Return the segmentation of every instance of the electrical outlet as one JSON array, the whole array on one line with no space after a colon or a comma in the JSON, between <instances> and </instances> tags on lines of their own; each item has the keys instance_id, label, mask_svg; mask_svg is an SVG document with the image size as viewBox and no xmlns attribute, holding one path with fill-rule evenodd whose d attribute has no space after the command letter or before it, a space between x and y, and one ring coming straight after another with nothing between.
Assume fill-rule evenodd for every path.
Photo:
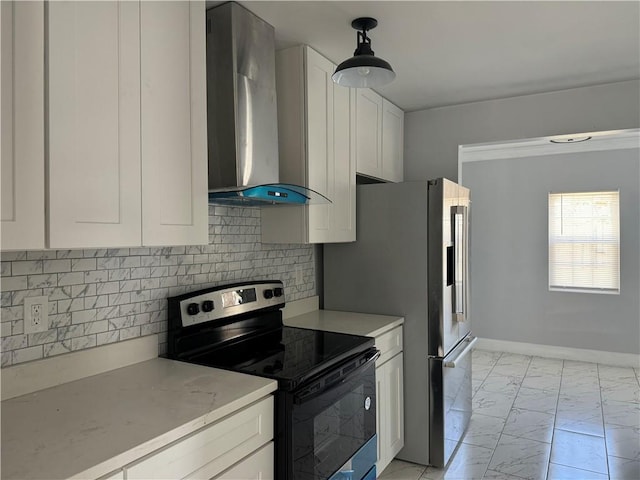
<instances>
[{"instance_id":1,"label":"electrical outlet","mask_svg":"<svg viewBox=\"0 0 640 480\"><path fill-rule=\"evenodd\" d=\"M33 304L31 307L31 320L33 325L37 327L41 325L42 321L42 304Z\"/></svg>"},{"instance_id":2,"label":"electrical outlet","mask_svg":"<svg viewBox=\"0 0 640 480\"><path fill-rule=\"evenodd\" d=\"M49 327L48 322L48 296L38 296L36 297L26 297L24 301L24 334L42 332L48 330Z\"/></svg>"}]
</instances>

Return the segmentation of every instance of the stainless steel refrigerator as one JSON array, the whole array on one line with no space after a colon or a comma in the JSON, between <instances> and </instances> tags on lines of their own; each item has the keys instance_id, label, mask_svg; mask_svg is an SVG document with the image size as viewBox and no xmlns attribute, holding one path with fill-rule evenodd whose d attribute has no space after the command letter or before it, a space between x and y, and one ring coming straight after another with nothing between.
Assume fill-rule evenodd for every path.
<instances>
[{"instance_id":1,"label":"stainless steel refrigerator","mask_svg":"<svg viewBox=\"0 0 640 480\"><path fill-rule=\"evenodd\" d=\"M325 244L323 256L324 268L324 309L404 316L404 369L405 445L397 458L417 463L438 466L446 465L465 431L471 415L471 351L474 341L470 328L468 271L470 190L446 179L437 179L432 181L357 185L357 241L352 243Z\"/></svg>"}]
</instances>

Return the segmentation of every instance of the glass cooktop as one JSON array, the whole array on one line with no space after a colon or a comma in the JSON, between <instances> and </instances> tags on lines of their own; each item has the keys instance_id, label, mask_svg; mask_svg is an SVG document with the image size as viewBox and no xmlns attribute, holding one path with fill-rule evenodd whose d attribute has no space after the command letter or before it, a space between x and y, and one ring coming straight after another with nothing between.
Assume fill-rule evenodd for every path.
<instances>
[{"instance_id":1,"label":"glass cooktop","mask_svg":"<svg viewBox=\"0 0 640 480\"><path fill-rule=\"evenodd\" d=\"M336 364L373 346L373 338L285 326L280 328L202 353L185 359L193 363L276 379L281 389L292 390L314 376Z\"/></svg>"}]
</instances>

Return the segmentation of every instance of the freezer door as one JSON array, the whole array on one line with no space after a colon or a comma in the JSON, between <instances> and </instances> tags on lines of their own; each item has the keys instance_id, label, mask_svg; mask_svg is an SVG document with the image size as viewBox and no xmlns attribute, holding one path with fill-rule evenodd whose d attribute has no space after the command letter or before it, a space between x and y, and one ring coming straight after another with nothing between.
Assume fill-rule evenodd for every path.
<instances>
[{"instance_id":1,"label":"freezer door","mask_svg":"<svg viewBox=\"0 0 640 480\"><path fill-rule=\"evenodd\" d=\"M447 464L465 432L470 420L472 411L471 352L476 339L468 335L446 358L429 357L430 385L430 418L429 464L438 467L443 467Z\"/></svg>"}]
</instances>

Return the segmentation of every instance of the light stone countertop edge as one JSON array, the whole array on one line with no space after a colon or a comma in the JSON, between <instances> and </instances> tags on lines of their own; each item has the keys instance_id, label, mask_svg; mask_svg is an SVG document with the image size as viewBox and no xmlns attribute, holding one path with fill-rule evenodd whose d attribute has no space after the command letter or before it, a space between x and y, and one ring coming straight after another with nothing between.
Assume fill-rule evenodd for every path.
<instances>
[{"instance_id":1,"label":"light stone countertop edge","mask_svg":"<svg viewBox=\"0 0 640 480\"><path fill-rule=\"evenodd\" d=\"M212 424L244 408L274 392L278 383L274 381L272 385L262 387L230 404L204 415L165 433L117 456L111 458L102 463L70 477L69 480L85 480L90 477L98 479L118 470L127 465L140 460L149 455L168 446L174 442L198 431L204 427Z\"/></svg>"},{"instance_id":2,"label":"light stone countertop edge","mask_svg":"<svg viewBox=\"0 0 640 480\"><path fill-rule=\"evenodd\" d=\"M160 358L150 360L7 400L2 402L2 479L52 478L83 479L103 477L130 464L250 405L274 392L278 388L275 380Z\"/></svg>"},{"instance_id":3,"label":"light stone countertop edge","mask_svg":"<svg viewBox=\"0 0 640 480\"><path fill-rule=\"evenodd\" d=\"M405 319L400 316L385 315L329 310L316 310L304 314L284 319L284 324L292 327L305 328L372 337L377 337L403 324Z\"/></svg>"}]
</instances>

